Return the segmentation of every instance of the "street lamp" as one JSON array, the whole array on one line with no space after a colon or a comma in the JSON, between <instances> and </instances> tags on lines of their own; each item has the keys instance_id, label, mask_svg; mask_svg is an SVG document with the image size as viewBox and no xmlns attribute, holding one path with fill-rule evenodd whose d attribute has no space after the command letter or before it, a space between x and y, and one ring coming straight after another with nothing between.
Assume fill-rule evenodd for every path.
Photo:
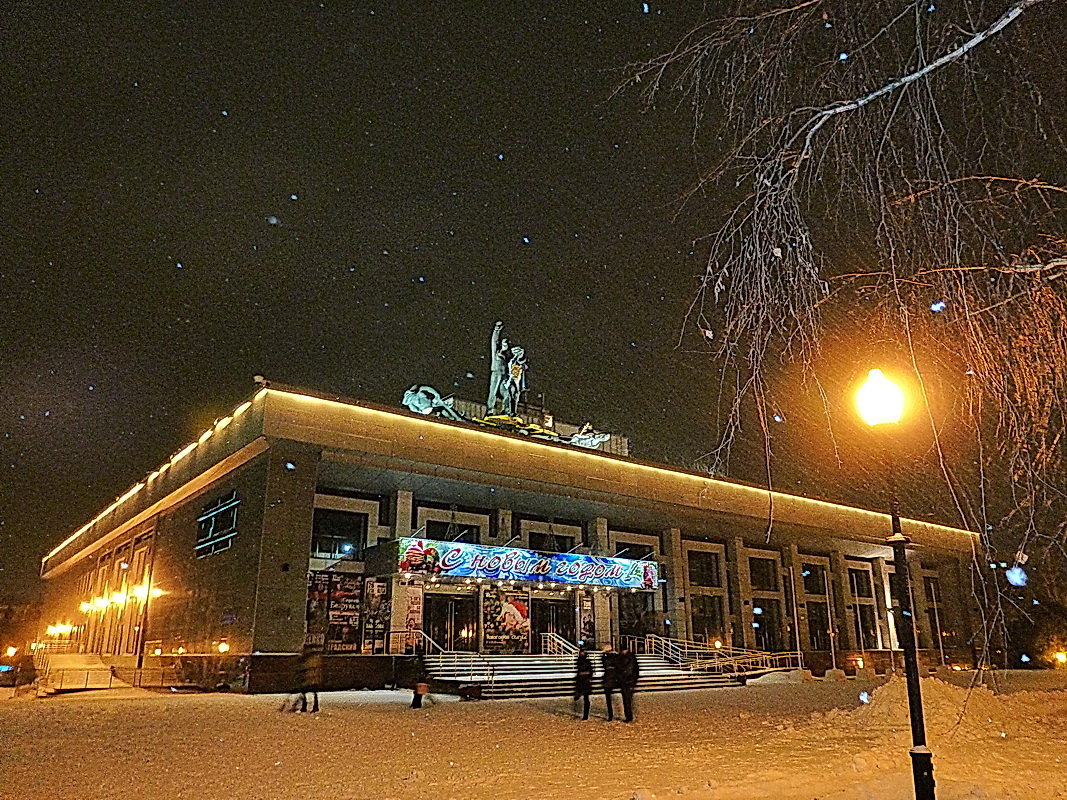
<instances>
[{"instance_id":1,"label":"street lamp","mask_svg":"<svg viewBox=\"0 0 1067 800\"><path fill-rule=\"evenodd\" d=\"M916 800L934 800L934 784L932 754L926 743L917 657L916 630L911 600L911 581L906 549L911 540L903 535L895 497L891 504L891 534L885 541L892 549L897 580L893 590L900 614L896 627L902 645L912 736L911 759ZM865 382L856 393L856 406L861 419L872 428L882 425L898 423L903 415L905 400L903 389L877 369L871 369Z\"/></svg>"}]
</instances>

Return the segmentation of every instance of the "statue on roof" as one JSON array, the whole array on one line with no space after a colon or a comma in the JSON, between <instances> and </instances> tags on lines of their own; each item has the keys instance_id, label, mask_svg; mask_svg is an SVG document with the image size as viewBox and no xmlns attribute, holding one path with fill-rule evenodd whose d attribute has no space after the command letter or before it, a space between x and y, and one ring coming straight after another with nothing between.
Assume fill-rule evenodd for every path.
<instances>
[{"instance_id":1,"label":"statue on roof","mask_svg":"<svg viewBox=\"0 0 1067 800\"><path fill-rule=\"evenodd\" d=\"M497 321L492 332L490 347L490 380L486 416L501 414L516 416L518 403L522 392L526 389L525 373L526 363L524 348L512 345L504 334L502 321Z\"/></svg>"},{"instance_id":2,"label":"statue on roof","mask_svg":"<svg viewBox=\"0 0 1067 800\"><path fill-rule=\"evenodd\" d=\"M409 410L420 414L437 416L457 421L466 420L465 416L454 408L454 400L452 396L442 397L438 391L430 385L412 385L405 393L401 403Z\"/></svg>"}]
</instances>

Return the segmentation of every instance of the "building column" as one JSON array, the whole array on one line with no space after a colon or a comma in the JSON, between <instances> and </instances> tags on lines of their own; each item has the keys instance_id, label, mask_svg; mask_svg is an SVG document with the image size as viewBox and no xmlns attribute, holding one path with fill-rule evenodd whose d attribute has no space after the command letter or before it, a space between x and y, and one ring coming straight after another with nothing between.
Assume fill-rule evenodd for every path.
<instances>
[{"instance_id":1,"label":"building column","mask_svg":"<svg viewBox=\"0 0 1067 800\"><path fill-rule=\"evenodd\" d=\"M393 538L410 537L413 532L412 524L413 498L412 492L404 490L397 490L392 493L390 500L391 510L391 517L393 524Z\"/></svg>"},{"instance_id":2,"label":"building column","mask_svg":"<svg viewBox=\"0 0 1067 800\"><path fill-rule=\"evenodd\" d=\"M796 544L789 544L783 550L783 557L786 573L787 603L793 610L790 620L791 635L788 641L789 649L795 648L799 651L808 650L809 634L809 628L805 604L806 596L804 592L802 561Z\"/></svg>"},{"instance_id":3,"label":"building column","mask_svg":"<svg viewBox=\"0 0 1067 800\"><path fill-rule=\"evenodd\" d=\"M872 562L872 578L878 629L882 649L891 650L892 639L890 633L889 609L892 605L887 605L886 598L889 590L888 573L885 557L875 557Z\"/></svg>"},{"instance_id":4,"label":"building column","mask_svg":"<svg viewBox=\"0 0 1067 800\"><path fill-rule=\"evenodd\" d=\"M498 546L512 538L512 524L513 517L511 509L497 508L493 513L492 522L488 536L487 544ZM523 547L527 546L528 542L522 542Z\"/></svg>"},{"instance_id":5,"label":"building column","mask_svg":"<svg viewBox=\"0 0 1067 800\"><path fill-rule=\"evenodd\" d=\"M668 632L668 636L685 640L690 639L690 595L688 581L688 571L680 528L669 528L661 534L663 557L661 561L664 571L667 603L663 611L664 621L664 629ZM665 625L669 619L671 625Z\"/></svg>"},{"instance_id":6,"label":"building column","mask_svg":"<svg viewBox=\"0 0 1067 800\"><path fill-rule=\"evenodd\" d=\"M733 537L726 541L728 595L730 600L731 646L748 649L755 649L755 636L753 627L754 617L752 610L752 591L747 550L741 537Z\"/></svg>"},{"instance_id":7,"label":"building column","mask_svg":"<svg viewBox=\"0 0 1067 800\"><path fill-rule=\"evenodd\" d=\"M614 551L610 550L611 544L609 540L608 522L606 518L599 517L587 522L585 526L585 544L589 549L590 555L611 556Z\"/></svg>"},{"instance_id":8,"label":"building column","mask_svg":"<svg viewBox=\"0 0 1067 800\"><path fill-rule=\"evenodd\" d=\"M836 633L838 652L856 650L858 646L855 634L855 616L847 566L844 556L840 551L835 550L830 552L830 568L834 618L832 622L832 627Z\"/></svg>"}]
</instances>

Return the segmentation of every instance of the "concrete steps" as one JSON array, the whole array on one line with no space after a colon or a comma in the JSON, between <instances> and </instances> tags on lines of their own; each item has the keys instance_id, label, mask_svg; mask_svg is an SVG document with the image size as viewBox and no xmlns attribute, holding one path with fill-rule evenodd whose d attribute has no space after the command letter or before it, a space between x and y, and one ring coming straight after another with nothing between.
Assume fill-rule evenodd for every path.
<instances>
[{"instance_id":1,"label":"concrete steps","mask_svg":"<svg viewBox=\"0 0 1067 800\"><path fill-rule=\"evenodd\" d=\"M576 670L576 655L489 655L457 653L441 653L424 657L433 684L448 690L467 684L481 684L483 699L531 697L572 696ZM637 688L639 692L684 690L740 685L736 677L692 672L654 655L638 655L640 677ZM602 670L600 654L590 654L594 669L593 690L598 693L602 692Z\"/></svg>"}]
</instances>

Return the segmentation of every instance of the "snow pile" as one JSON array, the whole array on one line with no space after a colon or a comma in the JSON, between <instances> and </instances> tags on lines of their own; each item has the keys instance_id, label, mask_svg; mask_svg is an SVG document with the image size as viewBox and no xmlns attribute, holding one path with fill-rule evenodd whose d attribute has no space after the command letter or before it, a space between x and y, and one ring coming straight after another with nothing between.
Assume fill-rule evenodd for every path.
<instances>
[{"instance_id":1,"label":"snow pile","mask_svg":"<svg viewBox=\"0 0 1067 800\"><path fill-rule=\"evenodd\" d=\"M932 678L921 679L921 689L924 717L928 736L933 743L944 737L967 740L1008 737L1030 732L1043 723L1042 717L1048 710L1049 697L1030 693L997 695L985 687L963 688ZM848 714L854 726L869 730L910 731L909 707L906 683L903 678L893 678L871 694L869 703Z\"/></svg>"}]
</instances>

